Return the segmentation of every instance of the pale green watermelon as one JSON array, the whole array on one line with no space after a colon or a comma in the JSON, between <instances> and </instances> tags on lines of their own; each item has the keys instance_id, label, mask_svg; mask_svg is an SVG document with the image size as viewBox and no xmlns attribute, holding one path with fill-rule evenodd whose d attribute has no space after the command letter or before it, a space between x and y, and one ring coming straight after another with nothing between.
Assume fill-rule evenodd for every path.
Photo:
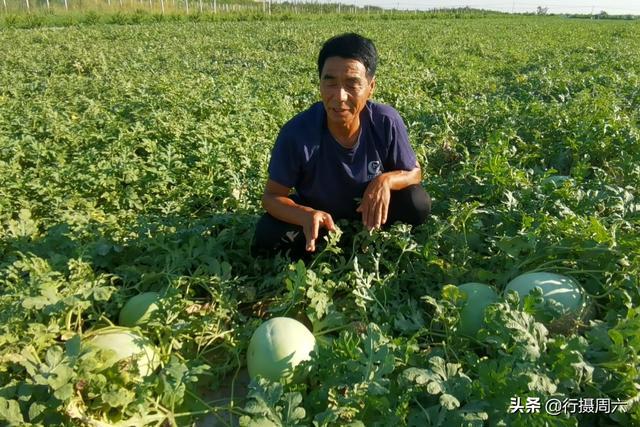
<instances>
[{"instance_id":1,"label":"pale green watermelon","mask_svg":"<svg viewBox=\"0 0 640 427\"><path fill-rule=\"evenodd\" d=\"M301 361L310 359L310 354L316 347L316 341L314 335L301 323L295 319L284 317L276 317L265 322L256 329L250 341L247 354L247 366L250 377L254 378L259 375L272 381L281 381L289 379L293 370Z\"/></svg>"},{"instance_id":2,"label":"pale green watermelon","mask_svg":"<svg viewBox=\"0 0 640 427\"><path fill-rule=\"evenodd\" d=\"M458 285L458 289L464 293L467 298L460 314L460 318L459 331L466 335L474 336L482 326L484 322L484 313L487 306L497 301L499 297L493 288L485 284L473 282Z\"/></svg>"},{"instance_id":3,"label":"pale green watermelon","mask_svg":"<svg viewBox=\"0 0 640 427\"><path fill-rule=\"evenodd\" d=\"M119 323L121 326L130 327L142 325L148 322L152 313L159 308L157 304L160 299L160 295L156 292L145 292L130 298L121 310L119 314Z\"/></svg>"},{"instance_id":4,"label":"pale green watermelon","mask_svg":"<svg viewBox=\"0 0 640 427\"><path fill-rule=\"evenodd\" d=\"M542 298L546 301L552 301L557 302L564 309L562 314L553 318L548 318L541 316L536 316L537 320L546 324L551 331L563 332L567 332L573 329L579 323L580 319L586 316L588 307L586 296L580 284L571 277L549 272L533 272L520 275L509 282L505 288L505 293L512 291L516 291L519 295L522 301L535 287L539 287L542 291Z\"/></svg>"},{"instance_id":5,"label":"pale green watermelon","mask_svg":"<svg viewBox=\"0 0 640 427\"><path fill-rule=\"evenodd\" d=\"M105 367L106 368L120 362L129 361L135 364L141 377L145 377L153 373L159 365L159 357L154 347L150 341L144 337L135 333L128 329L115 327L113 328L106 328L92 332L87 339L85 344L87 349L99 349L108 355Z\"/></svg>"}]
</instances>

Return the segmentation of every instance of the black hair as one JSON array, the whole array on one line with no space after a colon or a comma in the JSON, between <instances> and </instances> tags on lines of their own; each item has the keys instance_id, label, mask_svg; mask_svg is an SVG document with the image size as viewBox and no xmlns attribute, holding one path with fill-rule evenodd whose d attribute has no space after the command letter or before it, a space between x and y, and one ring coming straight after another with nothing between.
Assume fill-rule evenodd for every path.
<instances>
[{"instance_id":1,"label":"black hair","mask_svg":"<svg viewBox=\"0 0 640 427\"><path fill-rule=\"evenodd\" d=\"M345 33L331 38L324 43L320 51L318 59L318 72L320 77L324 65L327 58L336 56L344 58L357 60L365 66L366 72L366 76L370 79L375 76L378 58L377 51L372 40L366 38L354 33Z\"/></svg>"}]
</instances>

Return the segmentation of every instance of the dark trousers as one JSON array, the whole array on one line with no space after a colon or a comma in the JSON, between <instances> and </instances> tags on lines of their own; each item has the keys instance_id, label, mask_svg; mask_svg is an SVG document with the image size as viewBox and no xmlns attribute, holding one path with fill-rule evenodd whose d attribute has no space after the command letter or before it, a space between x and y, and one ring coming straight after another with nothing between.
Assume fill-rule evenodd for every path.
<instances>
[{"instance_id":1,"label":"dark trousers","mask_svg":"<svg viewBox=\"0 0 640 427\"><path fill-rule=\"evenodd\" d=\"M273 217L268 213L264 213L257 223L252 245L252 256L264 255L269 256L278 252L287 253L296 260L306 255L306 240L302 227L281 221ZM402 190L392 191L387 220L387 225L397 222L419 225L425 222L431 211L431 200L429 194L419 185L412 185ZM341 219L333 217L334 221Z\"/></svg>"}]
</instances>

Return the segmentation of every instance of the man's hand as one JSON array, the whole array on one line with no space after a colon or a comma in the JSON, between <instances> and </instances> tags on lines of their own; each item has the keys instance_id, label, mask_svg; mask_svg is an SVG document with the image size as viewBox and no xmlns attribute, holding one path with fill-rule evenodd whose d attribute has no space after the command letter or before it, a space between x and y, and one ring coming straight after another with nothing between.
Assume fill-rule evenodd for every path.
<instances>
[{"instance_id":1,"label":"man's hand","mask_svg":"<svg viewBox=\"0 0 640 427\"><path fill-rule=\"evenodd\" d=\"M306 240L306 250L310 252L315 252L315 240L318 238L320 227L324 227L329 231L335 231L335 226L331 215L325 212L317 210L312 210L309 214L302 225Z\"/></svg>"},{"instance_id":2,"label":"man's hand","mask_svg":"<svg viewBox=\"0 0 640 427\"><path fill-rule=\"evenodd\" d=\"M379 228L386 223L391 195L391 186L387 175L382 174L370 181L364 192L361 203L356 211L362 213L362 223L370 230Z\"/></svg>"},{"instance_id":3,"label":"man's hand","mask_svg":"<svg viewBox=\"0 0 640 427\"><path fill-rule=\"evenodd\" d=\"M310 252L315 252L315 241L319 235L320 227L324 227L329 231L335 231L335 227L333 219L329 213L311 208L306 206L296 204L291 198L287 197L291 189L276 182L269 178L262 198L263 206L272 216L282 221L302 226L306 241L306 250Z\"/></svg>"}]
</instances>

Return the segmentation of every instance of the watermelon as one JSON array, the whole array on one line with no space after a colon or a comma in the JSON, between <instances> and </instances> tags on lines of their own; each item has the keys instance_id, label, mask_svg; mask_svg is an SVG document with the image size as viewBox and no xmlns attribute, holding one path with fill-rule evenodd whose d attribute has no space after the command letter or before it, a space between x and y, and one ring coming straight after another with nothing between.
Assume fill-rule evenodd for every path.
<instances>
[{"instance_id":1,"label":"watermelon","mask_svg":"<svg viewBox=\"0 0 640 427\"><path fill-rule=\"evenodd\" d=\"M121 310L119 316L119 323L121 326L130 327L142 325L148 322L152 313L158 309L158 302L161 296L156 292L145 292L130 298Z\"/></svg>"},{"instance_id":2,"label":"watermelon","mask_svg":"<svg viewBox=\"0 0 640 427\"><path fill-rule=\"evenodd\" d=\"M458 286L458 289L466 295L466 300L460 314L460 318L459 331L466 335L474 336L484 323L484 312L487 306L498 300L498 295L492 287L482 283L470 282Z\"/></svg>"},{"instance_id":3,"label":"watermelon","mask_svg":"<svg viewBox=\"0 0 640 427\"><path fill-rule=\"evenodd\" d=\"M587 302L585 294L580 284L570 277L550 272L531 272L520 275L509 282L505 288L505 292L514 291L518 293L522 302L534 288L539 287L542 291L542 296L544 303L555 303L555 307L560 308L560 313L549 315L540 310L536 315L537 320L544 323L551 331L566 332L572 329L586 313Z\"/></svg>"},{"instance_id":4,"label":"watermelon","mask_svg":"<svg viewBox=\"0 0 640 427\"><path fill-rule=\"evenodd\" d=\"M153 373L159 364L159 358L154 347L149 340L142 336L137 334L126 328L106 328L92 332L87 340L85 345L87 349L100 350L107 354L107 358L105 364L105 369L117 363L128 361L135 364L138 371L141 377L145 377Z\"/></svg>"},{"instance_id":5,"label":"watermelon","mask_svg":"<svg viewBox=\"0 0 640 427\"><path fill-rule=\"evenodd\" d=\"M310 359L310 354L316 347L316 341L314 335L301 323L295 319L284 317L276 317L265 322L258 327L253 334L250 341L247 354L247 365L249 374L252 379L259 375L272 381L285 381L290 379L294 368L302 361Z\"/></svg>"}]
</instances>

